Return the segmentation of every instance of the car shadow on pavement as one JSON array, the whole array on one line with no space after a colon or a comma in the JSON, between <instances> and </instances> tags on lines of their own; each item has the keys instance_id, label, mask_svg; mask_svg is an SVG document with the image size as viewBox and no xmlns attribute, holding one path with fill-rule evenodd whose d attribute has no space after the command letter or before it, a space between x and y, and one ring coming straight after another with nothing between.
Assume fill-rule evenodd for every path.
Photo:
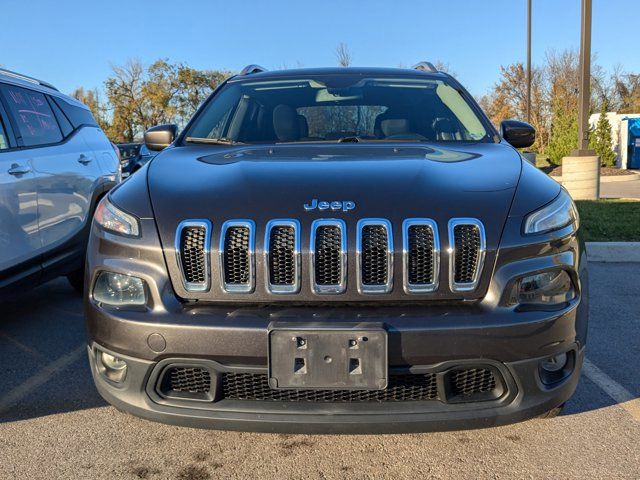
<instances>
[{"instance_id":1,"label":"car shadow on pavement","mask_svg":"<svg viewBox=\"0 0 640 480\"><path fill-rule=\"evenodd\" d=\"M86 354L86 341L82 299L70 288L65 279L57 279L0 305L0 423L10 422L108 405L99 395L94 386ZM640 300L634 291L634 285L640 284L640 269L622 265L592 264L591 315L587 357L636 399L640 397L640 385L635 374L640 368L640 359L632 353L639 338L637 320L632 312L640 308ZM583 371L576 393L567 404L562 415L575 415L615 405L617 401ZM620 285L626 278L626 285Z\"/></svg>"},{"instance_id":2,"label":"car shadow on pavement","mask_svg":"<svg viewBox=\"0 0 640 480\"><path fill-rule=\"evenodd\" d=\"M0 304L0 423L8 422L107 405L97 392L93 384L86 354L86 339L81 296L70 288L65 279L57 279L30 291L22 293L11 299Z\"/></svg>"}]
</instances>

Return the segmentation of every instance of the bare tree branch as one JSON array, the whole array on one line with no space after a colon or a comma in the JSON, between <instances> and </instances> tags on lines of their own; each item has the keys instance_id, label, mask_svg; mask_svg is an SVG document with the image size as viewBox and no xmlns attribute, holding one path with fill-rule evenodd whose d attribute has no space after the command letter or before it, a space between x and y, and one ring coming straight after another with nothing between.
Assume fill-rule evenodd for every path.
<instances>
[{"instance_id":1,"label":"bare tree branch","mask_svg":"<svg viewBox=\"0 0 640 480\"><path fill-rule=\"evenodd\" d=\"M341 42L336 48L335 53L339 65L343 67L349 67L352 62L352 58L351 54L347 45Z\"/></svg>"}]
</instances>

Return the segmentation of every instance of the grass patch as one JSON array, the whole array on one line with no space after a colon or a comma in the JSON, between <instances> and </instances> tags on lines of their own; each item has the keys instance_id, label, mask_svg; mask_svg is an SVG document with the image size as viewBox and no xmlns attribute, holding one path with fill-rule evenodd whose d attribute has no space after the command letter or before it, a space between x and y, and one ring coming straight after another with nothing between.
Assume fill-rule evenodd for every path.
<instances>
[{"instance_id":1,"label":"grass patch","mask_svg":"<svg viewBox=\"0 0 640 480\"><path fill-rule=\"evenodd\" d=\"M581 231L585 241L640 241L640 201L621 199L604 199L596 201L576 201L581 221Z\"/></svg>"}]
</instances>

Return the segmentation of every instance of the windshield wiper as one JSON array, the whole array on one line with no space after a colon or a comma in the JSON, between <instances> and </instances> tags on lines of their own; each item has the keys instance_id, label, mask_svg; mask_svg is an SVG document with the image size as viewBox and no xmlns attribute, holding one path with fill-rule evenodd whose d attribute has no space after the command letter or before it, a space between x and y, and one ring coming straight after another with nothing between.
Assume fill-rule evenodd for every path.
<instances>
[{"instance_id":1,"label":"windshield wiper","mask_svg":"<svg viewBox=\"0 0 640 480\"><path fill-rule=\"evenodd\" d=\"M245 143L225 138L212 138L190 137L186 137L185 141L188 143L211 144L220 145L239 145Z\"/></svg>"}]
</instances>

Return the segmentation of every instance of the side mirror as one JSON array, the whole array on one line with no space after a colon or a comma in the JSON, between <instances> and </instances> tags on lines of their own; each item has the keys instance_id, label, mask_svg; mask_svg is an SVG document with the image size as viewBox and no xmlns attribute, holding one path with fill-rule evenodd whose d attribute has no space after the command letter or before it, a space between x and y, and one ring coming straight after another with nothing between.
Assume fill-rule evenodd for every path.
<instances>
[{"instance_id":1,"label":"side mirror","mask_svg":"<svg viewBox=\"0 0 640 480\"><path fill-rule=\"evenodd\" d=\"M523 148L530 147L535 141L535 129L530 124L515 120L505 120L501 122L500 131L502 137L515 148Z\"/></svg>"},{"instance_id":2,"label":"side mirror","mask_svg":"<svg viewBox=\"0 0 640 480\"><path fill-rule=\"evenodd\" d=\"M148 129L144 134L144 141L148 149L154 151L161 151L170 145L176 137L178 132L178 127L174 124L162 124Z\"/></svg>"}]
</instances>

